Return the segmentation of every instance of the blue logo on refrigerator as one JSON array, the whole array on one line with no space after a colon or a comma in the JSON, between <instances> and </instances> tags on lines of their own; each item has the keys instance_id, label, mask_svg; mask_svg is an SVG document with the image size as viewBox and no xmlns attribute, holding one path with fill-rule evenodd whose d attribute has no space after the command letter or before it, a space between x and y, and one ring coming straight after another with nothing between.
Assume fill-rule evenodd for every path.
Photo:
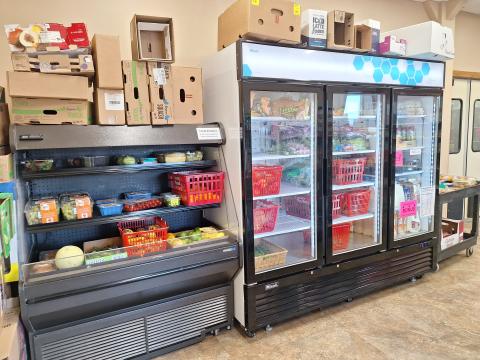
<instances>
[{"instance_id":1,"label":"blue logo on refrigerator","mask_svg":"<svg viewBox=\"0 0 480 360\"><path fill-rule=\"evenodd\" d=\"M373 82L378 83L386 82L385 81L387 77L394 81L402 85L421 85L424 79L430 72L430 65L429 63L403 59L385 58L374 57L366 55L356 55L353 60L353 67L358 71L371 71Z\"/></svg>"}]
</instances>

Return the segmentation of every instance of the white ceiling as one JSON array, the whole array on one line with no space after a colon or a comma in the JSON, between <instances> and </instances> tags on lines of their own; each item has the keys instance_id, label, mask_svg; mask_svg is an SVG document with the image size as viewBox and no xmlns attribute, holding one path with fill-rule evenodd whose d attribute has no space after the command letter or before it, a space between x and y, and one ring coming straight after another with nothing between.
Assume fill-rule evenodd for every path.
<instances>
[{"instance_id":1,"label":"white ceiling","mask_svg":"<svg viewBox=\"0 0 480 360\"><path fill-rule=\"evenodd\" d=\"M476 14L480 14L480 0L465 0L465 3L462 8L463 11ZM439 2L445 1L449 1L447 0L433 0L436 1L441 1ZM415 1L423 2L426 0L416 0Z\"/></svg>"}]
</instances>

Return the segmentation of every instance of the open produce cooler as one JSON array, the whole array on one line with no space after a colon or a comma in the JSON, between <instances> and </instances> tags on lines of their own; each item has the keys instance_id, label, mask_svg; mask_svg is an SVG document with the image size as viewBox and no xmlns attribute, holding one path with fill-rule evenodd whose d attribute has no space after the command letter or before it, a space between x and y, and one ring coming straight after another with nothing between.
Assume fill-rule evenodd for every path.
<instances>
[{"instance_id":1,"label":"open produce cooler","mask_svg":"<svg viewBox=\"0 0 480 360\"><path fill-rule=\"evenodd\" d=\"M20 294L23 319L29 333L30 343L35 359L48 359L62 354L73 341L81 343L86 357L98 358L102 352L116 344L131 331L129 321L139 321L138 335L117 348L111 355L122 359L140 355L152 357L202 339L207 332L231 326L233 307L231 280L239 266L238 249L238 221L235 214L225 212L224 220L216 224L206 219L210 210L222 211L225 189L229 187L228 175L221 166L223 134L218 125L164 127L141 127L19 126L13 127L12 136L16 153L16 170L19 175L19 230L23 227L20 254L21 269ZM158 310L166 308L181 315L174 319ZM101 333L101 342L94 345L88 340ZM202 132L214 131L206 140ZM68 147L64 139L72 139Z\"/></svg>"}]
</instances>

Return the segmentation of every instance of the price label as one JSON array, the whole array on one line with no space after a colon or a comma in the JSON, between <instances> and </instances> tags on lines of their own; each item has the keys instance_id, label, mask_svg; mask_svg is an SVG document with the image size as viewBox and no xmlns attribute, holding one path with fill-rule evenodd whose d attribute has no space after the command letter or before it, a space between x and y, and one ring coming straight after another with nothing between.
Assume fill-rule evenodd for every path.
<instances>
[{"instance_id":1,"label":"price label","mask_svg":"<svg viewBox=\"0 0 480 360\"><path fill-rule=\"evenodd\" d=\"M222 139L220 129L217 127L202 127L200 128L196 128L198 140L220 140Z\"/></svg>"},{"instance_id":2,"label":"price label","mask_svg":"<svg viewBox=\"0 0 480 360\"><path fill-rule=\"evenodd\" d=\"M414 149L410 149L410 155L412 156L417 155L421 155L421 150L422 152L421 148L412 148Z\"/></svg>"},{"instance_id":3,"label":"price label","mask_svg":"<svg viewBox=\"0 0 480 360\"><path fill-rule=\"evenodd\" d=\"M417 212L417 201L415 200L407 200L409 201L400 202L400 217L403 218L411 216L415 216Z\"/></svg>"},{"instance_id":4,"label":"price label","mask_svg":"<svg viewBox=\"0 0 480 360\"><path fill-rule=\"evenodd\" d=\"M124 97L123 92L121 93L105 93L104 95L105 105L105 109L109 111L123 111L124 109Z\"/></svg>"},{"instance_id":5,"label":"price label","mask_svg":"<svg viewBox=\"0 0 480 360\"><path fill-rule=\"evenodd\" d=\"M293 10L294 16L300 16L301 12L301 9L300 4L295 2L293 6Z\"/></svg>"},{"instance_id":6,"label":"price label","mask_svg":"<svg viewBox=\"0 0 480 360\"><path fill-rule=\"evenodd\" d=\"M395 158L395 167L399 167L403 166L403 161L404 163L403 156L403 152L401 151L396 151Z\"/></svg>"},{"instance_id":7,"label":"price label","mask_svg":"<svg viewBox=\"0 0 480 360\"><path fill-rule=\"evenodd\" d=\"M254 6L259 6L260 4L260 0L251 0L251 4Z\"/></svg>"}]
</instances>

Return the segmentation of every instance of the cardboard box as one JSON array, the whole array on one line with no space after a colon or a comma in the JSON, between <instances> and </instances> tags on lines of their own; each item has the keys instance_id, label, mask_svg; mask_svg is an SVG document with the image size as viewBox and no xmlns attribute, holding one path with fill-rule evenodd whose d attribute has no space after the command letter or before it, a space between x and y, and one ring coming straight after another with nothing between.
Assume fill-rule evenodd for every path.
<instances>
[{"instance_id":1,"label":"cardboard box","mask_svg":"<svg viewBox=\"0 0 480 360\"><path fill-rule=\"evenodd\" d=\"M390 35L392 36L386 36L384 40L379 44L379 53L383 55L405 56L406 52L407 42L403 39L397 40L396 36Z\"/></svg>"},{"instance_id":2,"label":"cardboard box","mask_svg":"<svg viewBox=\"0 0 480 360\"><path fill-rule=\"evenodd\" d=\"M13 158L12 154L9 154L5 155L0 155L0 182L8 182L12 180L13 180L14 176L13 163Z\"/></svg>"},{"instance_id":3,"label":"cardboard box","mask_svg":"<svg viewBox=\"0 0 480 360\"><path fill-rule=\"evenodd\" d=\"M355 51L362 52L366 52L371 51L372 47L372 30L369 26L363 25L356 25L354 26L355 32Z\"/></svg>"},{"instance_id":4,"label":"cardboard box","mask_svg":"<svg viewBox=\"0 0 480 360\"><path fill-rule=\"evenodd\" d=\"M11 57L13 69L16 71L23 71L30 72L30 71L46 73L55 73L60 74L93 76L94 72L94 68L92 55L79 55L70 57L66 54L50 54L34 56L30 56L25 53L12 53Z\"/></svg>"},{"instance_id":5,"label":"cardboard box","mask_svg":"<svg viewBox=\"0 0 480 360\"><path fill-rule=\"evenodd\" d=\"M100 125L125 125L125 102L123 90L96 89L95 94L96 119L96 123Z\"/></svg>"},{"instance_id":6,"label":"cardboard box","mask_svg":"<svg viewBox=\"0 0 480 360\"><path fill-rule=\"evenodd\" d=\"M132 52L132 58L136 60L144 60L165 62L169 63L173 63L175 58L174 51L173 22L171 18L139 15L134 15L130 23Z\"/></svg>"},{"instance_id":7,"label":"cardboard box","mask_svg":"<svg viewBox=\"0 0 480 360\"><path fill-rule=\"evenodd\" d=\"M406 56L429 60L447 60L455 58L454 43L454 38L451 29L433 21L428 21L423 23L385 32L382 36L392 35L405 40L408 45L406 48Z\"/></svg>"},{"instance_id":8,"label":"cardboard box","mask_svg":"<svg viewBox=\"0 0 480 360\"><path fill-rule=\"evenodd\" d=\"M5 90L4 88L0 86L0 104L3 103L5 103Z\"/></svg>"},{"instance_id":9,"label":"cardboard box","mask_svg":"<svg viewBox=\"0 0 480 360\"><path fill-rule=\"evenodd\" d=\"M153 62L149 62L147 65L147 72L149 76L149 92L151 108L151 121L152 125L160 125L173 124L173 99L174 95L173 82L171 79L171 68L170 64L165 64Z\"/></svg>"},{"instance_id":10,"label":"cardboard box","mask_svg":"<svg viewBox=\"0 0 480 360\"><path fill-rule=\"evenodd\" d=\"M301 13L300 5L287 0L236 0L218 19L218 51L235 42L240 38L295 44L300 43L301 21L300 17Z\"/></svg>"},{"instance_id":11,"label":"cardboard box","mask_svg":"<svg viewBox=\"0 0 480 360\"><path fill-rule=\"evenodd\" d=\"M8 146L9 144L9 123L10 125L9 116L8 105L6 104L0 104L0 146Z\"/></svg>"},{"instance_id":12,"label":"cardboard box","mask_svg":"<svg viewBox=\"0 0 480 360\"><path fill-rule=\"evenodd\" d=\"M328 12L321 10L309 9L302 12L301 21L301 41L304 46L318 47L325 48L327 44L327 16Z\"/></svg>"},{"instance_id":13,"label":"cardboard box","mask_svg":"<svg viewBox=\"0 0 480 360\"><path fill-rule=\"evenodd\" d=\"M94 63L95 64L96 86L105 89L116 89L120 90L123 89L122 72L119 36L95 34L92 41L92 48Z\"/></svg>"},{"instance_id":14,"label":"cardboard box","mask_svg":"<svg viewBox=\"0 0 480 360\"><path fill-rule=\"evenodd\" d=\"M30 72L7 72L7 82L10 96L13 98L18 97L45 98L83 100L88 100L91 91L88 85L88 78L80 76L69 76L53 74L45 74Z\"/></svg>"},{"instance_id":15,"label":"cardboard box","mask_svg":"<svg viewBox=\"0 0 480 360\"><path fill-rule=\"evenodd\" d=\"M442 221L442 230L441 249L443 250L450 247L455 245L463 241L464 233L464 220L445 219L445 217Z\"/></svg>"},{"instance_id":16,"label":"cardboard box","mask_svg":"<svg viewBox=\"0 0 480 360\"><path fill-rule=\"evenodd\" d=\"M24 331L19 316L20 311L19 308L8 308L5 313L4 323L2 328L0 328L0 360L20 360L27 359Z\"/></svg>"},{"instance_id":17,"label":"cardboard box","mask_svg":"<svg viewBox=\"0 0 480 360\"><path fill-rule=\"evenodd\" d=\"M327 36L327 44L328 48L332 48L342 50L349 50L353 48L355 44L354 42L355 38L354 21L354 14L340 10L333 10L328 13Z\"/></svg>"},{"instance_id":18,"label":"cardboard box","mask_svg":"<svg viewBox=\"0 0 480 360\"><path fill-rule=\"evenodd\" d=\"M171 76L173 83L173 92L174 96L173 101L173 123L178 124L203 124L203 103L202 80L202 73L200 68L182 67L172 66L171 72Z\"/></svg>"},{"instance_id":19,"label":"cardboard box","mask_svg":"<svg viewBox=\"0 0 480 360\"><path fill-rule=\"evenodd\" d=\"M48 99L33 98L12 98L12 123L17 124L65 124L86 125L91 124L91 118L90 103L85 100Z\"/></svg>"},{"instance_id":20,"label":"cardboard box","mask_svg":"<svg viewBox=\"0 0 480 360\"><path fill-rule=\"evenodd\" d=\"M150 125L150 108L148 88L148 77L146 69L146 64L147 63L127 60L123 60L122 63L124 86L125 103L126 119L127 125Z\"/></svg>"},{"instance_id":21,"label":"cardboard box","mask_svg":"<svg viewBox=\"0 0 480 360\"><path fill-rule=\"evenodd\" d=\"M378 53L379 51L380 35L380 31L381 25L380 21L372 19L365 19L367 20L362 20L354 23L357 25L365 25L371 28L371 39L372 47L370 51L373 53Z\"/></svg>"}]
</instances>

